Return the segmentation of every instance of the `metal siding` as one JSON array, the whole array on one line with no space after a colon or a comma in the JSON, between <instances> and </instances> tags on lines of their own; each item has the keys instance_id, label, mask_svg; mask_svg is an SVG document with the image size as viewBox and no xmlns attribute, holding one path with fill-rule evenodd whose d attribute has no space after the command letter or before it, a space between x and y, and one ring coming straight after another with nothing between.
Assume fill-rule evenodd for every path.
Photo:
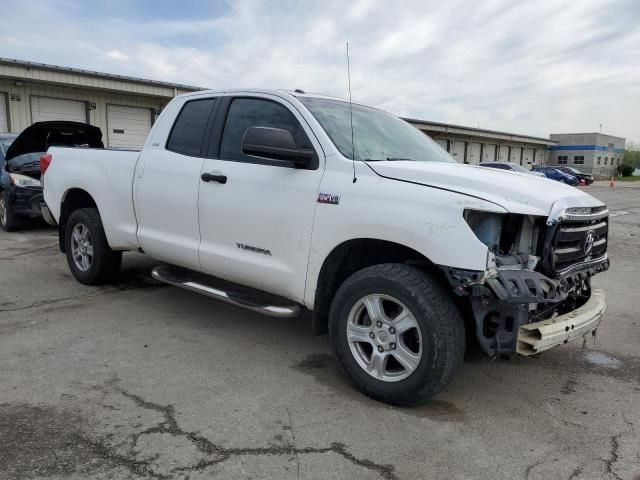
<instances>
[{"instance_id":1,"label":"metal siding","mask_svg":"<svg viewBox=\"0 0 640 480\"><path fill-rule=\"evenodd\" d=\"M9 131L8 113L7 108L7 97L5 93L0 93L0 133L5 133Z\"/></svg>"},{"instance_id":2,"label":"metal siding","mask_svg":"<svg viewBox=\"0 0 640 480\"><path fill-rule=\"evenodd\" d=\"M492 144L488 145L484 145L483 152L483 156L482 161L494 161L496 158L496 145L490 145Z\"/></svg>"},{"instance_id":3,"label":"metal siding","mask_svg":"<svg viewBox=\"0 0 640 480\"><path fill-rule=\"evenodd\" d=\"M31 96L31 110L33 123L41 121L61 120L83 122L87 122L87 103L82 101L36 96Z\"/></svg>"},{"instance_id":4,"label":"metal siding","mask_svg":"<svg viewBox=\"0 0 640 480\"><path fill-rule=\"evenodd\" d=\"M509 147L502 144L499 148L499 152L498 159L496 160L503 162L508 162L509 160Z\"/></svg>"},{"instance_id":5,"label":"metal siding","mask_svg":"<svg viewBox=\"0 0 640 480\"><path fill-rule=\"evenodd\" d=\"M142 148L151 127L151 117L152 113L151 109L135 107L115 105L107 105L107 122L108 130L107 134L109 146L119 148Z\"/></svg>"},{"instance_id":6,"label":"metal siding","mask_svg":"<svg viewBox=\"0 0 640 480\"><path fill-rule=\"evenodd\" d=\"M457 162L464 163L465 161L465 148L466 142L460 141L455 141L454 144L453 151L452 155Z\"/></svg>"},{"instance_id":7,"label":"metal siding","mask_svg":"<svg viewBox=\"0 0 640 480\"><path fill-rule=\"evenodd\" d=\"M473 164L476 165L480 163L481 161L481 144L479 143L471 143L468 158L467 160L469 164Z\"/></svg>"}]
</instances>

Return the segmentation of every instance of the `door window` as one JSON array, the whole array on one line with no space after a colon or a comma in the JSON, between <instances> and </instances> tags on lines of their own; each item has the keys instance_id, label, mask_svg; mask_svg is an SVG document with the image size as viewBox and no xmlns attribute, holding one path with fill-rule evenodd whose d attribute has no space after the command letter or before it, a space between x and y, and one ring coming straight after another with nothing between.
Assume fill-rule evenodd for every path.
<instances>
[{"instance_id":1,"label":"door window","mask_svg":"<svg viewBox=\"0 0 640 480\"><path fill-rule=\"evenodd\" d=\"M313 149L311 143L299 122L290 111L281 104L268 100L253 98L236 98L230 104L222 136L220 151L220 158L226 160L232 160L250 163L272 164L286 167L286 162L279 162L264 158L247 155L242 152L242 142L246 131L252 127L266 127L283 129L290 132L295 142L296 148L304 148Z\"/></svg>"},{"instance_id":2,"label":"door window","mask_svg":"<svg viewBox=\"0 0 640 480\"><path fill-rule=\"evenodd\" d=\"M197 100L186 102L176 120L173 126L167 142L166 149L179 153L192 156L200 156L202 146L211 112L216 100L214 97L209 99Z\"/></svg>"}]
</instances>

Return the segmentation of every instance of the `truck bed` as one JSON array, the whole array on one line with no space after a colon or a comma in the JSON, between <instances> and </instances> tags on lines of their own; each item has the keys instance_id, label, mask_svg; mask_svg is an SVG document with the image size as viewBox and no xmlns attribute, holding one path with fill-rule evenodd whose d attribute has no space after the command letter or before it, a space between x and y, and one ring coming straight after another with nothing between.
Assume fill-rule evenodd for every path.
<instances>
[{"instance_id":1,"label":"truck bed","mask_svg":"<svg viewBox=\"0 0 640 480\"><path fill-rule=\"evenodd\" d=\"M46 152L52 156L51 164L47 170L43 180L44 194L45 201L55 220L59 221L62 203L69 191L78 189L90 192L101 214L105 232L111 248L118 250L136 250L138 246L136 235L137 225L133 202L133 182L137 161L140 155L140 151L101 149L52 147Z\"/></svg>"}]
</instances>

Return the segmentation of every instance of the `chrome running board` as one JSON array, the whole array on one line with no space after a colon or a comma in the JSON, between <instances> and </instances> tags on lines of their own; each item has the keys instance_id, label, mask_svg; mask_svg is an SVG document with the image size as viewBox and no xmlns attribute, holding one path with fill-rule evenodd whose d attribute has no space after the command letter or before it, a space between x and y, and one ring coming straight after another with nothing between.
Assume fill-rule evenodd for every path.
<instances>
[{"instance_id":1,"label":"chrome running board","mask_svg":"<svg viewBox=\"0 0 640 480\"><path fill-rule=\"evenodd\" d=\"M292 318L300 315L302 308L296 304L286 304L287 300L268 293L255 290L200 273L172 266L165 265L154 268L151 273L152 278L164 283L191 291L239 307L269 316L280 318Z\"/></svg>"}]
</instances>

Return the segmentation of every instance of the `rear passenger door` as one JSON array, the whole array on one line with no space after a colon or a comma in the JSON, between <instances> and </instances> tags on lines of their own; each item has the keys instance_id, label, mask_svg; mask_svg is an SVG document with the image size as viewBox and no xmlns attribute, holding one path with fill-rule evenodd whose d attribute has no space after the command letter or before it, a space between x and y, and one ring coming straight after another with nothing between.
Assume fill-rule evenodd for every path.
<instances>
[{"instance_id":1,"label":"rear passenger door","mask_svg":"<svg viewBox=\"0 0 640 480\"><path fill-rule=\"evenodd\" d=\"M214 112L217 104L218 98L199 98L185 101L182 105L171 106L180 109L164 143L157 142L146 146L137 169L134 189L136 214L138 222L138 240L145 253L159 260L192 269L199 269L198 250L200 241L198 211L198 191L200 184L200 174L204 160L203 149L206 150Z\"/></svg>"},{"instance_id":2,"label":"rear passenger door","mask_svg":"<svg viewBox=\"0 0 640 480\"><path fill-rule=\"evenodd\" d=\"M303 299L314 214L317 203L318 190L324 166L324 156L318 142L300 112L287 100L271 95L249 95L245 96L227 96L222 100L216 120L209 159L204 162L201 173L225 177L225 182L201 181L198 205L201 237L200 261L203 271L229 280L290 298L301 303ZM301 169L290 163L244 154L241 147L245 132L252 127L267 127L285 129L291 133L298 148L310 148L316 152L317 158L308 168Z\"/></svg>"}]
</instances>

